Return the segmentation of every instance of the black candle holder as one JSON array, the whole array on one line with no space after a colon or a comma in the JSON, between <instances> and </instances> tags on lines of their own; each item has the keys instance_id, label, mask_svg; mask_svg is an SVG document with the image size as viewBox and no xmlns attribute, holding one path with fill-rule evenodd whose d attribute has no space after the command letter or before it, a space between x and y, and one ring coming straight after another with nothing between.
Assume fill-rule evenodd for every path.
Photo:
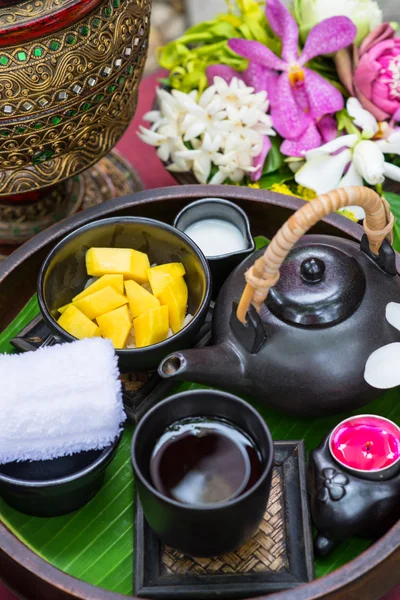
<instances>
[{"instance_id":1,"label":"black candle holder","mask_svg":"<svg viewBox=\"0 0 400 600\"><path fill-rule=\"evenodd\" d=\"M314 550L316 555L325 556L329 554L339 542L350 537L356 536L375 539L382 535L395 524L400 517L400 473L389 479L381 481L373 481L355 476L344 470L332 456L329 447L329 435L323 441L320 446L310 453L307 475L307 485L310 498L311 516L317 530L317 535L314 541Z\"/></svg>"}]
</instances>

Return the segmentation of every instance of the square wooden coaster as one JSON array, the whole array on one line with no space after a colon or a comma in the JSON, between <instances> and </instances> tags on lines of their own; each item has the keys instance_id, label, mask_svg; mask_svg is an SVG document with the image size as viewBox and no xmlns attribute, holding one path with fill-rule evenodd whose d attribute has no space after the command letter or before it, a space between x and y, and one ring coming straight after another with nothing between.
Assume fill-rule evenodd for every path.
<instances>
[{"instance_id":1,"label":"square wooden coaster","mask_svg":"<svg viewBox=\"0 0 400 600\"><path fill-rule=\"evenodd\" d=\"M134 591L135 595L148 598L162 598L166 600L220 598L232 600L253 597L263 594L291 589L314 578L312 539L305 479L306 460L304 442L274 442L275 458L270 497L264 518L257 532L249 542L235 552L212 558L195 558L187 556L163 544L147 524L137 494L135 501L135 518Z\"/></svg>"}]
</instances>

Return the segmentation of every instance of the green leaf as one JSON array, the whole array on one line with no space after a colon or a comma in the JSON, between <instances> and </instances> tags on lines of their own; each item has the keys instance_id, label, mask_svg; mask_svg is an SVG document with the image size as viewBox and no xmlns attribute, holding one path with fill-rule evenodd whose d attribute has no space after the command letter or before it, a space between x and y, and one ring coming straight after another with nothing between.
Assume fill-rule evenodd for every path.
<instances>
[{"instance_id":1,"label":"green leaf","mask_svg":"<svg viewBox=\"0 0 400 600\"><path fill-rule=\"evenodd\" d=\"M360 130L353 124L354 118L350 116L345 108L336 113L336 118L339 132L346 131L346 133L360 135Z\"/></svg>"},{"instance_id":2,"label":"green leaf","mask_svg":"<svg viewBox=\"0 0 400 600\"><path fill-rule=\"evenodd\" d=\"M279 136L275 136L270 138L272 145L265 162L262 174L266 175L275 171L281 167L284 163L284 157L280 151L282 140Z\"/></svg>"},{"instance_id":3,"label":"green leaf","mask_svg":"<svg viewBox=\"0 0 400 600\"><path fill-rule=\"evenodd\" d=\"M396 193L384 191L383 195L389 203L392 212L395 219L393 232L394 236L393 246L396 251L400 253L400 195L396 194Z\"/></svg>"},{"instance_id":4,"label":"green leaf","mask_svg":"<svg viewBox=\"0 0 400 600\"><path fill-rule=\"evenodd\" d=\"M262 189L270 189L274 185L281 184L294 179L294 174L286 164L277 171L262 176L258 182L258 183Z\"/></svg>"},{"instance_id":5,"label":"green leaf","mask_svg":"<svg viewBox=\"0 0 400 600\"><path fill-rule=\"evenodd\" d=\"M267 246L269 244L270 240L264 236L256 236L254 239L255 245L255 249L258 250L262 248Z\"/></svg>"}]
</instances>

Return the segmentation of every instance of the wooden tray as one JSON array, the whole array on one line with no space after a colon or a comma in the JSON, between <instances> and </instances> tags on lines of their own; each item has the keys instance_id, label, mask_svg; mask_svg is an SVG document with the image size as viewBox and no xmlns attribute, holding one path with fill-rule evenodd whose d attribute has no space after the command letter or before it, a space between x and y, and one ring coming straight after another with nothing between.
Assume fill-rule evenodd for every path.
<instances>
[{"instance_id":1,"label":"wooden tray","mask_svg":"<svg viewBox=\"0 0 400 600\"><path fill-rule=\"evenodd\" d=\"M249 215L253 236L262 235L271 237L290 215L303 204L299 199L259 190L224 186L183 186L165 189L141 192L131 197L123 198L95 207L55 225L28 242L7 259L0 267L0 330L6 328L22 309L36 291L36 281L41 264L49 251L59 240L79 226L105 216L115 216L127 214L155 218L171 223L178 212L189 202L204 197L223 197L237 202ZM378 600L400 582L398 566L400 557L400 522L384 536L354 560L329 575L295 589L268 596L268 600L309 600L313 599L340 600L351 599ZM44 600L123 600L126 596L110 592L85 583L57 569L27 547L1 523L0 525L0 575L8 585L23 597ZM341 236L361 240L362 229L357 225L336 214L316 226L315 232ZM397 256L398 271L400 272L400 260Z\"/></svg>"},{"instance_id":2,"label":"wooden tray","mask_svg":"<svg viewBox=\"0 0 400 600\"><path fill-rule=\"evenodd\" d=\"M234 552L212 558L192 558L162 544L147 524L137 495L135 502L135 561L134 576L135 592L139 597L169 600L205 600L219 598L226 600L236 600L273 592L292 589L313 579L314 573L311 527L309 517L306 484L306 459L304 442L274 442L274 464L270 496L266 512L258 530L249 542Z\"/></svg>"}]
</instances>

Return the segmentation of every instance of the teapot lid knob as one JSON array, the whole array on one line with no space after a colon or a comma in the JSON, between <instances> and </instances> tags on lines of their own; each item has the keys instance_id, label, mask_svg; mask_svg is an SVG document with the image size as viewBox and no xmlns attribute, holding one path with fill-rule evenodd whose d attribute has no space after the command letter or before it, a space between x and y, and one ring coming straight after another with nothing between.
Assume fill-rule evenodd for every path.
<instances>
[{"instance_id":1,"label":"teapot lid knob","mask_svg":"<svg viewBox=\"0 0 400 600\"><path fill-rule=\"evenodd\" d=\"M326 267L324 261L316 257L311 257L306 259L301 263L300 272L302 279L308 283L317 283L321 281L323 277Z\"/></svg>"}]
</instances>

